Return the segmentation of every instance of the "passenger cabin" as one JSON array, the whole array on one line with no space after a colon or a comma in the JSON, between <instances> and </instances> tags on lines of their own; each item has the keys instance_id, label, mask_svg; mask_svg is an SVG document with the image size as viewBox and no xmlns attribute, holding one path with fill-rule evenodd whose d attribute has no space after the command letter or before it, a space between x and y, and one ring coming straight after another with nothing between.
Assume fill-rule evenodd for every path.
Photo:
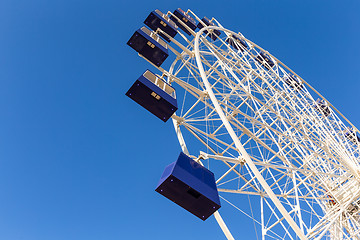
<instances>
[{"instance_id":1,"label":"passenger cabin","mask_svg":"<svg viewBox=\"0 0 360 240\"><path fill-rule=\"evenodd\" d=\"M269 56L265 55L267 54L263 52L260 52L256 57L255 59L263 66L268 70L271 68L275 65L274 63Z\"/></svg>"},{"instance_id":2,"label":"passenger cabin","mask_svg":"<svg viewBox=\"0 0 360 240\"><path fill-rule=\"evenodd\" d=\"M162 79L157 76L153 73L147 69L144 74L139 77L127 92L126 95L160 119L165 122L172 116L177 109L177 102L175 96L175 90Z\"/></svg>"},{"instance_id":3,"label":"passenger cabin","mask_svg":"<svg viewBox=\"0 0 360 240\"><path fill-rule=\"evenodd\" d=\"M221 33L219 30L210 30L212 31L208 34L208 31L205 30L204 33L208 35L212 40L216 40L217 38ZM207 26L217 26L214 23L210 22L210 20L206 17L205 16L202 20L203 23ZM203 29L201 28L205 27L200 21L197 26L199 29Z\"/></svg>"},{"instance_id":4,"label":"passenger cabin","mask_svg":"<svg viewBox=\"0 0 360 240\"><path fill-rule=\"evenodd\" d=\"M344 131L344 133L345 137L352 142L356 144L359 144L360 142L360 137L358 133L356 133L356 131L349 127Z\"/></svg>"},{"instance_id":5,"label":"passenger cabin","mask_svg":"<svg viewBox=\"0 0 360 240\"><path fill-rule=\"evenodd\" d=\"M196 25L196 21L184 11L180 8L179 8L175 10L173 14L181 21L178 21L174 16L170 16L170 19L174 21L180 29L181 29L187 34L190 36L191 34L189 30L182 24L184 24L192 30L195 31L197 27Z\"/></svg>"},{"instance_id":6,"label":"passenger cabin","mask_svg":"<svg viewBox=\"0 0 360 240\"><path fill-rule=\"evenodd\" d=\"M354 214L358 215L359 209L359 204L355 202L356 203L353 203L349 204L347 208L347 212L351 215L355 215Z\"/></svg>"},{"instance_id":7,"label":"passenger cabin","mask_svg":"<svg viewBox=\"0 0 360 240\"><path fill-rule=\"evenodd\" d=\"M177 33L177 31L178 27L176 25L168 16L157 9L156 10L151 12L144 22L149 28L155 31L159 28L173 38L174 38ZM167 42L171 42L170 38L161 33L159 33L160 36L164 38Z\"/></svg>"},{"instance_id":8,"label":"passenger cabin","mask_svg":"<svg viewBox=\"0 0 360 240\"><path fill-rule=\"evenodd\" d=\"M348 205L347 210L347 212L351 215L355 215L353 214L359 215L360 205L360 200L356 200L358 201L352 202L352 203Z\"/></svg>"},{"instance_id":9,"label":"passenger cabin","mask_svg":"<svg viewBox=\"0 0 360 240\"><path fill-rule=\"evenodd\" d=\"M284 80L287 85L288 85L295 90L299 90L303 88L303 84L302 84L301 80L298 79L296 75L291 74L291 75L286 76Z\"/></svg>"},{"instance_id":10,"label":"passenger cabin","mask_svg":"<svg viewBox=\"0 0 360 240\"><path fill-rule=\"evenodd\" d=\"M325 117L328 117L329 116L331 112L330 113L330 108L326 105L325 101L319 98L316 101L315 105L314 106L316 110L325 115Z\"/></svg>"},{"instance_id":11,"label":"passenger cabin","mask_svg":"<svg viewBox=\"0 0 360 240\"><path fill-rule=\"evenodd\" d=\"M237 50L243 51L248 48L247 43L243 40L234 35L232 35L228 37L226 41L228 43L234 48Z\"/></svg>"},{"instance_id":12,"label":"passenger cabin","mask_svg":"<svg viewBox=\"0 0 360 240\"><path fill-rule=\"evenodd\" d=\"M163 40L157 35L146 27L143 27L135 32L127 43L127 44L152 63L158 67L164 62L169 55L168 51L168 47L164 40Z\"/></svg>"},{"instance_id":13,"label":"passenger cabin","mask_svg":"<svg viewBox=\"0 0 360 240\"><path fill-rule=\"evenodd\" d=\"M181 152L176 162L174 162L167 166L164 171L157 186L156 191L204 221L205 220L221 207L220 201L213 173Z\"/></svg>"}]
</instances>

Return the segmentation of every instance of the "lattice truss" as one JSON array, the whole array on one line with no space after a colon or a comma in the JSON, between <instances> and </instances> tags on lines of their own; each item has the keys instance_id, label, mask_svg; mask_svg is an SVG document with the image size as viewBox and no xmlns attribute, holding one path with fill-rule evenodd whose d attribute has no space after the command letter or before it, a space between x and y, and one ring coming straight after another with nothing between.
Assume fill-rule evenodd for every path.
<instances>
[{"instance_id":1,"label":"lattice truss","mask_svg":"<svg viewBox=\"0 0 360 240\"><path fill-rule=\"evenodd\" d=\"M177 112L172 116L176 132L183 149L215 173L220 197L231 206L243 213L254 221L257 237L263 239L360 239L360 159L358 131L353 125L312 87L272 55L243 36L223 28L219 22L212 18L211 22L214 26L196 33L184 25L191 34L190 38L178 31L179 35L183 37L183 42L179 42L158 28L153 34L160 33L172 40L167 47L177 56L169 70L154 66L163 73L161 78L166 78L168 83L175 87L179 108ZM257 170L254 172L235 143L224 123L224 119L215 108L214 98L219 105L226 118ZM269 189L280 202L288 214L298 227L294 227L284 215L269 194ZM201 64L212 91L207 92L199 63L195 58L195 52L200 54ZM260 207L246 209L238 199L247 195L250 204ZM266 180L267 188L259 178L258 173ZM199 45L196 49L195 36L199 37ZM202 22L195 14L188 10L197 21ZM180 21L174 14L168 11L167 16L171 16ZM214 37L215 30L222 34Z\"/></svg>"},{"instance_id":2,"label":"lattice truss","mask_svg":"<svg viewBox=\"0 0 360 240\"><path fill-rule=\"evenodd\" d=\"M359 143L354 132L349 131L349 125L344 117L336 115L336 109L325 100L320 105L315 98L323 98L302 79L269 53L241 35L226 30L214 41L209 38L208 34L214 34L210 28L200 36L199 50L203 68L217 101L240 141L259 171L283 206L308 239L360 239L360 198ZM179 108L173 119L179 138L184 139L191 155L213 171L217 179L218 189L223 200L252 219L257 226L262 239L297 239L296 234L271 200L261 184L245 162L228 133L207 92L194 55L194 39L184 38L187 46L178 51L169 47L177 56L169 71L159 68L168 81L176 90ZM240 206L236 196L250 196L254 199L258 199L261 211L257 214L247 212ZM259 53L265 54L271 63L259 60ZM222 27L217 21L213 19L217 26ZM185 149L185 142L179 141Z\"/></svg>"}]
</instances>

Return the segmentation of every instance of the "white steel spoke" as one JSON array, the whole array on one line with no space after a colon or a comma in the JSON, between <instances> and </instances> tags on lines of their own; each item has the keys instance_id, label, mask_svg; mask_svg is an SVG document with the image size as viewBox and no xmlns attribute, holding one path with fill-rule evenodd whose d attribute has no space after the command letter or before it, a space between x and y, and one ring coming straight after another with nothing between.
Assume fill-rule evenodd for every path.
<instances>
[{"instance_id":1,"label":"white steel spoke","mask_svg":"<svg viewBox=\"0 0 360 240\"><path fill-rule=\"evenodd\" d=\"M352 124L312 87L285 65L265 50L244 37L222 27L216 20L212 19L213 26L205 27L196 32L189 28L191 35L188 39L181 33L184 43L175 40L171 44L177 45L170 48L177 55L168 72L159 67L163 77L175 88L178 99L179 109L172 117L176 133L183 152L198 160L215 174L219 193L223 203L252 219L255 225L255 235L262 239L360 239L360 145L357 137L358 129ZM215 218L228 239L236 239L226 225L226 214L215 213ZM249 210L241 206L239 199L245 200L244 196L249 199ZM199 22L203 21L189 9L187 13ZM217 31L221 33L216 39L210 39ZM324 101L322 105L316 102L318 98Z\"/></svg>"}]
</instances>

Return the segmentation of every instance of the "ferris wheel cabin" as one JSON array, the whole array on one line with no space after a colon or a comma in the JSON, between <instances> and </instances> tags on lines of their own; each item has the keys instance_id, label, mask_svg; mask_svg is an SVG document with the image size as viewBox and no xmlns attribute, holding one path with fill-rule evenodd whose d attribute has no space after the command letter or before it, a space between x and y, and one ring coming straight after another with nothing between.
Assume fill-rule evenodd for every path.
<instances>
[{"instance_id":1,"label":"ferris wheel cabin","mask_svg":"<svg viewBox=\"0 0 360 240\"><path fill-rule=\"evenodd\" d=\"M135 32L127 43L131 47L135 50L141 55L149 61L158 67L164 62L169 55L168 51L168 47L164 40L163 40L156 34L147 28L146 27L142 27Z\"/></svg>"},{"instance_id":2,"label":"ferris wheel cabin","mask_svg":"<svg viewBox=\"0 0 360 240\"><path fill-rule=\"evenodd\" d=\"M196 21L184 11L180 8L179 8L175 10L173 14L180 20L177 20L174 16L170 16L170 19L174 21L180 29L181 29L187 34L190 36L191 34L189 30L182 24L184 24L192 30L195 31L197 27L196 25Z\"/></svg>"},{"instance_id":3,"label":"ferris wheel cabin","mask_svg":"<svg viewBox=\"0 0 360 240\"><path fill-rule=\"evenodd\" d=\"M345 137L349 140L355 144L359 144L360 142L360 137L358 133L356 133L356 131L349 127L344 131L344 133Z\"/></svg>"},{"instance_id":4,"label":"ferris wheel cabin","mask_svg":"<svg viewBox=\"0 0 360 240\"><path fill-rule=\"evenodd\" d=\"M221 207L220 201L213 173L189 157L185 154L181 152L177 160L166 167L161 177L158 185L155 191L159 193L185 209L201 219L205 220Z\"/></svg>"},{"instance_id":5,"label":"ferris wheel cabin","mask_svg":"<svg viewBox=\"0 0 360 240\"><path fill-rule=\"evenodd\" d=\"M270 57L265 54L267 53L261 52L256 56L255 60L257 61L268 70L274 66L275 65L274 63L270 58Z\"/></svg>"},{"instance_id":6,"label":"ferris wheel cabin","mask_svg":"<svg viewBox=\"0 0 360 240\"><path fill-rule=\"evenodd\" d=\"M173 38L174 38L177 33L177 28L178 28L174 22L168 17L160 11L157 8L156 10L151 12L144 22L148 27L155 31L159 28L160 29ZM170 38L169 38L165 35L161 33L159 33L160 36L164 38L167 42L171 42Z\"/></svg>"},{"instance_id":7,"label":"ferris wheel cabin","mask_svg":"<svg viewBox=\"0 0 360 240\"><path fill-rule=\"evenodd\" d=\"M245 48L246 50L248 47L245 41L244 41L237 37L233 35L232 35L228 38L227 38L226 42L230 44L230 46L232 46L234 48L243 52Z\"/></svg>"},{"instance_id":8,"label":"ferris wheel cabin","mask_svg":"<svg viewBox=\"0 0 360 240\"><path fill-rule=\"evenodd\" d=\"M325 117L328 117L329 116L331 112L330 113L330 108L326 105L325 101L319 98L316 101L314 106L317 111L323 114L324 114Z\"/></svg>"},{"instance_id":9,"label":"ferris wheel cabin","mask_svg":"<svg viewBox=\"0 0 360 240\"><path fill-rule=\"evenodd\" d=\"M284 80L286 84L290 86L292 88L296 90L299 90L303 88L303 84L301 82L295 75L292 74L290 75L284 78L286 79Z\"/></svg>"},{"instance_id":10,"label":"ferris wheel cabin","mask_svg":"<svg viewBox=\"0 0 360 240\"><path fill-rule=\"evenodd\" d=\"M157 76L153 73L147 69L144 74L139 77L127 92L126 95L160 119L165 122L170 118L177 109L177 102L175 96L175 90L162 79Z\"/></svg>"},{"instance_id":11,"label":"ferris wheel cabin","mask_svg":"<svg viewBox=\"0 0 360 240\"><path fill-rule=\"evenodd\" d=\"M208 36L213 40L216 40L217 38L221 33L220 31L216 30L210 30L213 31L208 34L208 31L205 30L204 33L209 35ZM216 26L215 24L210 21L207 17L203 17L205 18L202 18L202 22L207 26ZM203 29L201 28L205 27L200 21L197 26L199 29Z\"/></svg>"}]
</instances>

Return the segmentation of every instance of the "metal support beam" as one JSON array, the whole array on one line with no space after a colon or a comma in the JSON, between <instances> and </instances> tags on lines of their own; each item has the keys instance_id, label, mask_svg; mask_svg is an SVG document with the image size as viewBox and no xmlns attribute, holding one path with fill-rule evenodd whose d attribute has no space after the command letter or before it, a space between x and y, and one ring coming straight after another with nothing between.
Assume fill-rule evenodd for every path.
<instances>
[{"instance_id":1,"label":"metal support beam","mask_svg":"<svg viewBox=\"0 0 360 240\"><path fill-rule=\"evenodd\" d=\"M224 113L212 89L211 85L208 80L202 64L199 49L199 39L202 33L206 30L208 31L216 29L222 31L229 32L229 30L223 28L215 27L205 27L200 30L197 34L195 40L195 55L197 64L203 81L210 98L213 103L215 108L223 123L226 129L234 142L236 147L241 154L244 158L249 167L273 202L277 208L301 240L307 240L307 238L296 223L292 218L280 201L276 196L263 177L260 173L256 166L242 145L235 132ZM232 34L236 35L235 33Z\"/></svg>"}]
</instances>

